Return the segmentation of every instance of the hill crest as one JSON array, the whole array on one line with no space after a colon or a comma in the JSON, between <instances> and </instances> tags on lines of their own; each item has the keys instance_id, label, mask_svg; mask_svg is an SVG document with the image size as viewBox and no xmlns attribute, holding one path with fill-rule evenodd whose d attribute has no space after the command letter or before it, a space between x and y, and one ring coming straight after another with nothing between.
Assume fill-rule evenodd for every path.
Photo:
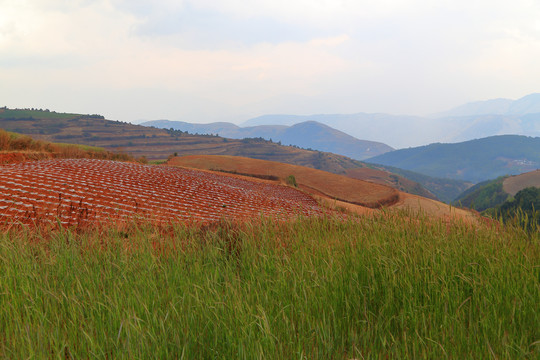
<instances>
[{"instance_id":1,"label":"hill crest","mask_svg":"<svg viewBox=\"0 0 540 360\"><path fill-rule=\"evenodd\" d=\"M251 138L258 137L287 145L297 146L302 148L334 153L355 159L360 160L379 155L394 149L389 146L380 142L361 140L325 124L312 120L305 121L291 125L262 125L241 127L234 124L221 122L205 124L196 124L176 121L158 120L141 123L141 125L169 129L167 128L201 134L213 134L234 139Z\"/></svg>"}]
</instances>

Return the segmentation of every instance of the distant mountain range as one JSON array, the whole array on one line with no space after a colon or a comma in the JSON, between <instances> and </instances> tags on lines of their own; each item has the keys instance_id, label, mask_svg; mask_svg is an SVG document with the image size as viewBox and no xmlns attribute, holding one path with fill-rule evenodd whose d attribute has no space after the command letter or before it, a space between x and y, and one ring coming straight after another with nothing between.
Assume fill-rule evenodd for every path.
<instances>
[{"instance_id":1,"label":"distant mountain range","mask_svg":"<svg viewBox=\"0 0 540 360\"><path fill-rule=\"evenodd\" d=\"M492 136L510 134L532 136L540 136L540 94L531 94L517 100L498 99L466 104L445 112L426 117L360 113L354 114L327 114L302 116L294 115L266 115L251 119L241 124L241 126L278 125L285 125L289 126L306 121L317 121L358 138L385 143L395 148L404 148L424 145L437 142L459 142Z\"/></svg>"},{"instance_id":2,"label":"distant mountain range","mask_svg":"<svg viewBox=\"0 0 540 360\"><path fill-rule=\"evenodd\" d=\"M195 134L216 134L223 137L235 139L252 138L261 138L288 145L294 145L303 148L335 153L349 157L357 160L361 160L395 150L386 144L372 141L361 140L316 121L308 121L299 123L292 126L282 125L268 125L241 127L231 123L222 122L206 124L195 124L177 121L157 120L142 123L140 125L184 131Z\"/></svg>"},{"instance_id":3,"label":"distant mountain range","mask_svg":"<svg viewBox=\"0 0 540 360\"><path fill-rule=\"evenodd\" d=\"M540 93L535 93L523 97L517 100L506 99L502 98L483 101L474 102L463 105L442 113L436 114L435 117L458 117L465 116L488 115L496 115L519 116L527 114L536 114L540 113Z\"/></svg>"},{"instance_id":4,"label":"distant mountain range","mask_svg":"<svg viewBox=\"0 0 540 360\"><path fill-rule=\"evenodd\" d=\"M452 144L435 143L430 145L390 152L367 160L370 163L386 165L421 173L434 177L448 178L469 181L474 183L507 175L519 174L540 168L540 137L530 137L514 135L502 135Z\"/></svg>"}]
</instances>

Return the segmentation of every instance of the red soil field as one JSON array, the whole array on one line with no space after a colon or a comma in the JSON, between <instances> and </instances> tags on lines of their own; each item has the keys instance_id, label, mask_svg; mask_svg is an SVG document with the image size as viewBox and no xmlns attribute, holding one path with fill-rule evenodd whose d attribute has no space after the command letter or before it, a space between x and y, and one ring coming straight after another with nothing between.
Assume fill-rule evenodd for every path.
<instances>
[{"instance_id":1,"label":"red soil field","mask_svg":"<svg viewBox=\"0 0 540 360\"><path fill-rule=\"evenodd\" d=\"M294 175L300 189L316 198L327 207L335 210L344 209L361 215L377 213L378 209L382 205L388 209L400 209L416 212L420 211L435 218L454 219L460 219L467 222L476 223L477 215L470 211L456 208L435 200L398 191L390 187L365 181L354 179L315 169L269 161L231 156L193 155L172 158L168 163L169 165L200 169L235 171L239 174L264 175L273 175L282 179L290 175Z\"/></svg>"},{"instance_id":2,"label":"red soil field","mask_svg":"<svg viewBox=\"0 0 540 360\"><path fill-rule=\"evenodd\" d=\"M188 155L190 156L174 157L168 161L168 165L211 170L235 171L240 174L247 174L263 176L275 176L284 180L290 175L294 176L299 188L313 195L322 195L334 199L371 208L377 208L394 205L399 201L399 192L392 187L351 178L311 168L271 161L234 156L202 155Z\"/></svg>"},{"instance_id":3,"label":"red soil field","mask_svg":"<svg viewBox=\"0 0 540 360\"><path fill-rule=\"evenodd\" d=\"M56 159L24 162L0 166L0 223L5 224L17 222L27 223L60 221L64 225L99 222L139 216L161 222L178 220L208 223L225 218L238 219L255 218L261 215L286 219L300 215L306 216L321 215L323 211L312 197L290 187L246 180L197 170L162 166L152 166L104 160L80 159Z\"/></svg>"}]
</instances>

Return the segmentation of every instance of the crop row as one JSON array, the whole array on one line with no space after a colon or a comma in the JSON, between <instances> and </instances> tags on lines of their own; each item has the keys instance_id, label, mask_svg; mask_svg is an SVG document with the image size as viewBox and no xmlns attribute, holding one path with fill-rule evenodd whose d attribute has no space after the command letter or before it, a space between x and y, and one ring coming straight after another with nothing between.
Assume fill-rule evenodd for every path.
<instances>
[{"instance_id":1,"label":"crop row","mask_svg":"<svg viewBox=\"0 0 540 360\"><path fill-rule=\"evenodd\" d=\"M263 215L281 217L289 217L301 214L307 216L320 214L321 210L313 199L304 193L288 187L246 180L195 170L162 166L152 166L103 160L81 159L56 159L5 165L0 167L0 222L19 221L25 223L37 220L58 220L65 224L83 221L98 221L138 215L160 221L179 220L214 221L223 217L242 218Z\"/></svg>"}]
</instances>

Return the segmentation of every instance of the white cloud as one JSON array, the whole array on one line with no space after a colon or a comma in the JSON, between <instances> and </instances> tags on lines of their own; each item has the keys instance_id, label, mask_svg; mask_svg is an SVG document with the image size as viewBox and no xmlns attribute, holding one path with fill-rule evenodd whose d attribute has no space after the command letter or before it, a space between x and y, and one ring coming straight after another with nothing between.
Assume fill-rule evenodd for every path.
<instances>
[{"instance_id":1,"label":"white cloud","mask_svg":"<svg viewBox=\"0 0 540 360\"><path fill-rule=\"evenodd\" d=\"M438 111L461 102L492 97L517 97L539 90L540 74L536 61L540 55L540 4L530 0L501 1L359 0L186 0L182 1L164 0L50 0L0 1L0 97L8 106L53 107L52 102L61 110L99 112L125 120L156 116L178 119L189 115L191 121L216 120L260 112L347 112L364 111L401 113ZM204 103L212 103L216 110L210 109Z\"/></svg>"}]
</instances>

